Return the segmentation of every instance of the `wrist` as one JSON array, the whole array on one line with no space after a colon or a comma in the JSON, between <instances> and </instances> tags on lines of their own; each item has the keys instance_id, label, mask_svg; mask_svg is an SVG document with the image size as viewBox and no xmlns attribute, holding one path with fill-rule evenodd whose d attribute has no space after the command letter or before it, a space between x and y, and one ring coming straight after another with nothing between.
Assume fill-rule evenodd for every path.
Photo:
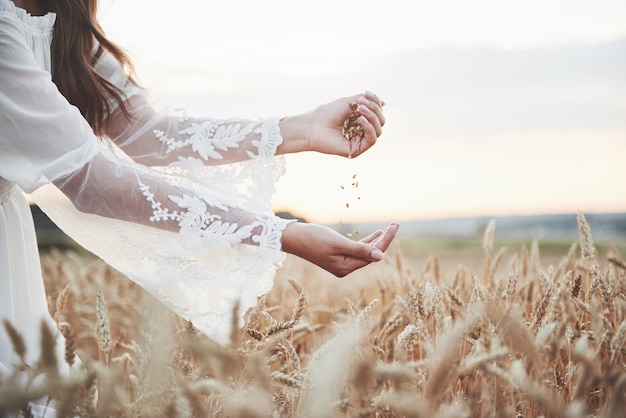
<instances>
[{"instance_id":1,"label":"wrist","mask_svg":"<svg viewBox=\"0 0 626 418\"><path fill-rule=\"evenodd\" d=\"M277 149L277 154L285 154L301 152L310 150L310 131L311 123L307 114L302 115L288 116L282 118L279 122L280 133L283 139L282 143Z\"/></svg>"},{"instance_id":2,"label":"wrist","mask_svg":"<svg viewBox=\"0 0 626 418\"><path fill-rule=\"evenodd\" d=\"M281 239L281 250L287 253L295 255L299 255L301 245L300 238L303 234L303 224L297 222L293 222L286 225L282 232Z\"/></svg>"}]
</instances>

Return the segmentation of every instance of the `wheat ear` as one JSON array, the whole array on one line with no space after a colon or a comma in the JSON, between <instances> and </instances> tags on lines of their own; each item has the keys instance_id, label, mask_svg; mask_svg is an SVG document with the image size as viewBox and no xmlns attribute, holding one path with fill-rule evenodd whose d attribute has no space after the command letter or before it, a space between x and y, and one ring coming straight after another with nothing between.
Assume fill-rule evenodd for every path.
<instances>
[{"instance_id":1,"label":"wheat ear","mask_svg":"<svg viewBox=\"0 0 626 418\"><path fill-rule=\"evenodd\" d=\"M12 343L14 352L17 354L20 359L22 365L25 365L25 359L26 347L23 339L20 333L13 326L8 320L3 320L3 323L6 330Z\"/></svg>"},{"instance_id":2,"label":"wheat ear","mask_svg":"<svg viewBox=\"0 0 626 418\"><path fill-rule=\"evenodd\" d=\"M108 311L104 297L100 290L97 295L96 314L98 321L97 327L98 335L98 343L101 350L105 357L106 365L109 361L109 357L112 347L112 343Z\"/></svg>"},{"instance_id":3,"label":"wheat ear","mask_svg":"<svg viewBox=\"0 0 626 418\"><path fill-rule=\"evenodd\" d=\"M71 327L69 323L63 322L58 324L58 327L65 339L65 361L70 367L73 366L76 354L75 353L75 346L76 348L75 340L75 336Z\"/></svg>"}]
</instances>

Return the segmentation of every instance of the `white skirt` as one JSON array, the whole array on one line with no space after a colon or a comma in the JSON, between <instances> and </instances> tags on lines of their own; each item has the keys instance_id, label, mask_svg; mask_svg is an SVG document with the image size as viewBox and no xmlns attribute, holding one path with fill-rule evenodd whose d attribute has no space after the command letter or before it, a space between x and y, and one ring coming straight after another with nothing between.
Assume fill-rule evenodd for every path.
<instances>
[{"instance_id":1,"label":"white skirt","mask_svg":"<svg viewBox=\"0 0 626 418\"><path fill-rule=\"evenodd\" d=\"M41 351L40 346L41 324L44 320L56 336L56 352L61 374L69 374L69 367L64 360L65 342L48 310L33 220L28 203L22 191L12 183L0 178L0 322L0 375L13 374L14 366L21 361L13 350L13 346L4 326L5 319L21 334L26 346L26 363L32 365L38 361ZM45 399L39 403L35 402L31 406L34 416L40 416L45 412L45 417L54 417L54 411L49 407L45 409Z\"/></svg>"}]
</instances>

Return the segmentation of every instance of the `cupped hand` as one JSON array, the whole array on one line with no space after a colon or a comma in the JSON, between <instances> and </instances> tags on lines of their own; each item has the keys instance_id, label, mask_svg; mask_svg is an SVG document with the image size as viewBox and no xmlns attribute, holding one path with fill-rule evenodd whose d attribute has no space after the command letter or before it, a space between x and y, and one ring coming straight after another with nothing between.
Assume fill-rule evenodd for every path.
<instances>
[{"instance_id":1,"label":"cupped hand","mask_svg":"<svg viewBox=\"0 0 626 418\"><path fill-rule=\"evenodd\" d=\"M371 263L384 259L384 253L394 238L399 227L398 223L391 223L383 230L379 230L359 241L354 241L349 239L328 227L316 224L298 223L291 223L284 229L282 237L282 248L285 252L293 254L311 262L338 277L343 277L350 273Z\"/></svg>"},{"instance_id":2,"label":"cupped hand","mask_svg":"<svg viewBox=\"0 0 626 418\"><path fill-rule=\"evenodd\" d=\"M311 151L348 157L356 157L372 147L382 133L382 129L385 123L385 117L383 111L384 102L375 94L369 91L362 94L342 98L322 105L307 113L286 117L281 120L281 133L283 137L283 144L278 148L277 153L282 154L304 151ZM363 137L359 140L348 141L342 134L343 122L352 114L351 103L357 103L360 116L359 123L363 130Z\"/></svg>"}]
</instances>

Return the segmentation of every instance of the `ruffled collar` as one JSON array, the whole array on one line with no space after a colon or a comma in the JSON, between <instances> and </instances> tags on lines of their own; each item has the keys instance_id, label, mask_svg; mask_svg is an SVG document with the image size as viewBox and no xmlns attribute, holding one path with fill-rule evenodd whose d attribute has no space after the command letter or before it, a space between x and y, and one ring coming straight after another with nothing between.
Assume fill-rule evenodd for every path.
<instances>
[{"instance_id":1,"label":"ruffled collar","mask_svg":"<svg viewBox=\"0 0 626 418\"><path fill-rule=\"evenodd\" d=\"M6 10L15 15L18 20L31 29L44 32L48 32L52 30L56 17L56 13L52 12L49 12L42 16L33 16L25 10L16 6L12 1L6 0L0 0L0 10Z\"/></svg>"}]
</instances>

